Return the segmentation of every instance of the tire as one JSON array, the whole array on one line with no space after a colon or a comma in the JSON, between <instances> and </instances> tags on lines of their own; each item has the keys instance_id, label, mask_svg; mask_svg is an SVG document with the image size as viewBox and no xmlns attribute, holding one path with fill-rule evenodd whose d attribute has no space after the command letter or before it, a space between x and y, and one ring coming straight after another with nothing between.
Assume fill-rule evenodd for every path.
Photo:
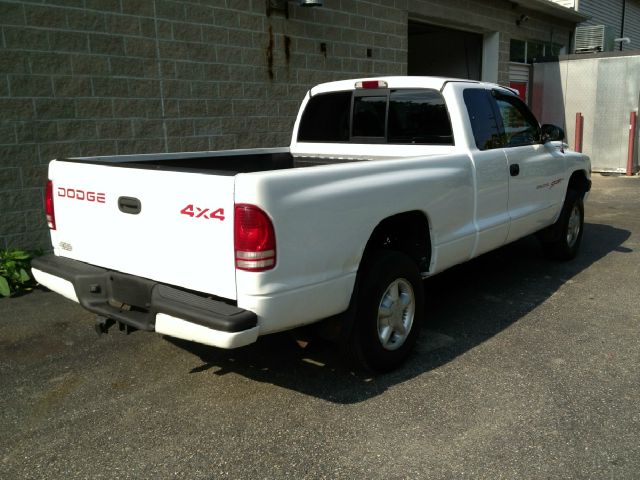
<instances>
[{"instance_id":1,"label":"tire","mask_svg":"<svg viewBox=\"0 0 640 480\"><path fill-rule=\"evenodd\" d=\"M379 373L391 371L404 362L414 347L418 337L423 318L424 302L423 284L416 264L405 254L393 251L381 251L373 254L363 267L356 297L353 325L346 343L347 355L357 369Z\"/></svg>"},{"instance_id":2,"label":"tire","mask_svg":"<svg viewBox=\"0 0 640 480\"><path fill-rule=\"evenodd\" d=\"M584 222L584 215L583 194L574 190L568 190L566 198L559 218L556 223L538 235L540 241L546 256L552 259L565 261L575 258L578 252L583 234Z\"/></svg>"}]
</instances>

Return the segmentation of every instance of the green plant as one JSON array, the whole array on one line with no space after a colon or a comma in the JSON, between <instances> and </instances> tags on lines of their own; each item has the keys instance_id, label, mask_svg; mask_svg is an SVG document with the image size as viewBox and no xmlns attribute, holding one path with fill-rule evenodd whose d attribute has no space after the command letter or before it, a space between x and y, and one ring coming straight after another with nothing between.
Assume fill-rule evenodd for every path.
<instances>
[{"instance_id":1,"label":"green plant","mask_svg":"<svg viewBox=\"0 0 640 480\"><path fill-rule=\"evenodd\" d=\"M32 290L36 284L30 273L30 263L35 254L27 251L13 249L9 250L4 250L0 251L0 296L8 297L14 294Z\"/></svg>"}]
</instances>

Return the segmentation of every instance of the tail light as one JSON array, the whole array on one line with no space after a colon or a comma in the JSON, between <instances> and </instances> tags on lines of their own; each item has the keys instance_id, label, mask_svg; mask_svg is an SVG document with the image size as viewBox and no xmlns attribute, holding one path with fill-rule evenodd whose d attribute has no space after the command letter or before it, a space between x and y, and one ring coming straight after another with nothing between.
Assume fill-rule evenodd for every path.
<instances>
[{"instance_id":1,"label":"tail light","mask_svg":"<svg viewBox=\"0 0 640 480\"><path fill-rule=\"evenodd\" d=\"M47 222L50 229L54 230L56 229L55 214L53 196L53 184L51 180L48 180L46 185L45 192L45 210Z\"/></svg>"},{"instance_id":2,"label":"tail light","mask_svg":"<svg viewBox=\"0 0 640 480\"><path fill-rule=\"evenodd\" d=\"M235 205L234 226L235 265L237 269L248 271L257 272L269 270L275 267L276 259L276 246L274 229L271 220L266 213L254 205L242 204Z\"/></svg>"}]
</instances>

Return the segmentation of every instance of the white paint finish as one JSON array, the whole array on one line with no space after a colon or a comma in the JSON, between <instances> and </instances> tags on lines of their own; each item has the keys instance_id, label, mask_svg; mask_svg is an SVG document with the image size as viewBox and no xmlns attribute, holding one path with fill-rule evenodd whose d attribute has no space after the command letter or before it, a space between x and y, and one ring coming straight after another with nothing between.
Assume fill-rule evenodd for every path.
<instances>
[{"instance_id":1,"label":"white paint finish","mask_svg":"<svg viewBox=\"0 0 640 480\"><path fill-rule=\"evenodd\" d=\"M258 338L260 329L256 327L240 332L227 332L216 330L165 314L160 313L156 315L155 330L157 333L216 347L229 349L241 347L255 342Z\"/></svg>"},{"instance_id":2,"label":"white paint finish","mask_svg":"<svg viewBox=\"0 0 640 480\"><path fill-rule=\"evenodd\" d=\"M389 77L381 76L377 77L364 78L345 80L324 83L313 87L310 91L312 96L321 93L348 90L353 90L357 82L362 82L372 80L381 80L385 81L390 89L399 88L428 88L437 90L441 89L445 82L451 80L450 78L440 77L408 76L393 76Z\"/></svg>"},{"instance_id":3,"label":"white paint finish","mask_svg":"<svg viewBox=\"0 0 640 480\"><path fill-rule=\"evenodd\" d=\"M48 176L53 182L57 230L51 232L55 254L118 271L231 299L236 299L233 236L234 177L170 171L161 171L90 164L51 161ZM106 203L90 202L56 196L59 186L106 193ZM195 218L179 213L188 204L213 210L224 208L225 220ZM120 196L136 197L141 201L141 212L136 215L122 213L116 204ZM59 249L61 241L72 246L72 251Z\"/></svg>"},{"instance_id":4,"label":"white paint finish","mask_svg":"<svg viewBox=\"0 0 640 480\"><path fill-rule=\"evenodd\" d=\"M550 143L543 145L539 144L509 148L505 149L509 165L516 164L520 166L520 174L509 178L509 214L511 222L507 241L512 241L539 230L552 223L554 218L561 208L570 175L565 169L564 155Z\"/></svg>"},{"instance_id":5,"label":"white paint finish","mask_svg":"<svg viewBox=\"0 0 640 480\"><path fill-rule=\"evenodd\" d=\"M125 168L53 161L49 172L54 184L107 192L107 203L100 205L62 199L55 204L59 230L51 233L55 247L62 241L73 245L72 253L56 249L56 254L237 301L237 306L257 313L259 327L239 335L220 332L163 314L157 316L156 331L177 337L227 348L251 343L257 336L308 324L347 309L362 256L373 229L387 217L410 211L422 212L428 220L433 254L429 274L433 274L545 226L557 218L570 171L588 168L588 159L578 155L562 155L555 147L538 145L525 149L498 149L482 153L477 150L462 97L464 87L499 88L482 82L446 82L442 79L400 78L388 77L389 86L442 88L455 137L454 146L326 144L296 143L300 114L293 131L292 154L347 159L352 161L321 166L238 174L231 176ZM272 218L277 242L277 266L272 270L259 273L234 270L232 210L234 203L256 204ZM180 210L188 203L209 208L225 208L225 222L180 216ZM143 206L141 215L125 215L118 211L115 201L119 195L140 197ZM559 172L566 177L551 196L537 197L537 182ZM519 162L527 173L514 184L508 177L508 162ZM314 87L314 93L354 87L357 79ZM556 157L554 167L549 171L545 156Z\"/></svg>"},{"instance_id":6,"label":"white paint finish","mask_svg":"<svg viewBox=\"0 0 640 480\"><path fill-rule=\"evenodd\" d=\"M292 148L292 153L297 157L315 157L319 156L328 158L354 160L384 160L391 159L396 160L400 158L413 157L419 157L450 154L457 151L453 146L447 145L402 145L378 144L374 145L368 144L344 143L296 143Z\"/></svg>"},{"instance_id":7,"label":"white paint finish","mask_svg":"<svg viewBox=\"0 0 640 480\"><path fill-rule=\"evenodd\" d=\"M475 196L474 207L474 216L477 235L476 244L471 255L473 257L503 245L506 240L509 227L508 198L509 190L508 175L508 162L503 149L495 149L480 151L475 144L470 120L465 108L455 109L455 128L460 132L465 132L459 136L463 141L472 162ZM447 93L447 103L451 105L464 105L464 91L468 88L492 88L486 84L481 85L459 83L448 86Z\"/></svg>"},{"instance_id":8,"label":"white paint finish","mask_svg":"<svg viewBox=\"0 0 640 480\"><path fill-rule=\"evenodd\" d=\"M505 244L509 228L508 198L509 200L508 163L503 149L493 149L484 151L477 151L473 153L473 158L475 170L476 190L476 212L475 216L478 233L478 245L472 256L475 256ZM490 232L488 236L484 234Z\"/></svg>"},{"instance_id":9,"label":"white paint finish","mask_svg":"<svg viewBox=\"0 0 640 480\"><path fill-rule=\"evenodd\" d=\"M307 284L273 293L260 294L261 278L267 274L253 274L249 272L237 271L239 290L238 307L257 313L261 335L286 330L315 322L320 319L341 313L347 309L355 282L356 272L351 273L316 284ZM299 276L291 279L290 287L296 282L301 281ZM245 292L256 292L254 295Z\"/></svg>"},{"instance_id":10,"label":"white paint finish","mask_svg":"<svg viewBox=\"0 0 640 480\"><path fill-rule=\"evenodd\" d=\"M79 300L76 294L75 289L72 283L60 277L55 276L37 269L33 268L31 270L34 277L37 282L53 291L74 302L79 303Z\"/></svg>"},{"instance_id":11,"label":"white paint finish","mask_svg":"<svg viewBox=\"0 0 640 480\"><path fill-rule=\"evenodd\" d=\"M363 251L372 232L382 220L396 214L415 210L424 212L429 219L432 230L432 244L437 248L457 248L449 243L466 236L473 237L473 188L469 157L465 153L344 163L308 168L241 174L236 177L236 202L260 205L273 219L277 243L277 267L272 271L253 276L250 286L241 280L247 276L237 273L238 291L250 294L271 294L287 290L297 286L317 284L357 271ZM457 253L464 260L470 255L470 251Z\"/></svg>"}]
</instances>

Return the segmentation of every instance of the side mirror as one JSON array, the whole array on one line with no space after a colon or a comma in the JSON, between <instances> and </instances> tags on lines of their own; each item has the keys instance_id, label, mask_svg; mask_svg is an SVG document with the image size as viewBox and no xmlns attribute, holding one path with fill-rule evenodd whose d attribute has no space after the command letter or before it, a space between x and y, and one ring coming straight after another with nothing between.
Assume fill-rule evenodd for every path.
<instances>
[{"instance_id":1,"label":"side mirror","mask_svg":"<svg viewBox=\"0 0 640 480\"><path fill-rule=\"evenodd\" d=\"M542 143L546 143L550 141L561 141L565 138L565 133L563 129L554 125L548 124L544 124L541 128L541 139Z\"/></svg>"}]
</instances>

